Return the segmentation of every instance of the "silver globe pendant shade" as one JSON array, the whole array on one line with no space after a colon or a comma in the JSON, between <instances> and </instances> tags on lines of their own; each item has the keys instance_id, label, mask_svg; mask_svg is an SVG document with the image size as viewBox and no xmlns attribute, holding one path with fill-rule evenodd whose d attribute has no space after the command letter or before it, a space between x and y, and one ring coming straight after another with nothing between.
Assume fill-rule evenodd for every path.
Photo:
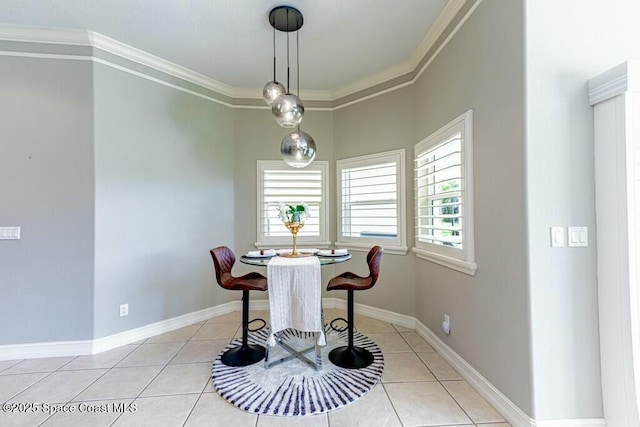
<instances>
[{"instance_id":1,"label":"silver globe pendant shade","mask_svg":"<svg viewBox=\"0 0 640 427\"><path fill-rule=\"evenodd\" d=\"M310 135L300 130L299 126L304 114L304 106L299 97L290 92L289 41L289 32L296 32L297 95L300 91L299 64L299 42L298 31L303 25L303 18L300 11L290 6L279 6L272 9L269 14L269 22L274 30L274 77L272 82L268 82L263 91L263 96L266 102L271 106L272 114L279 125L286 128L293 128L298 127L298 129L288 134L282 141L280 150L285 163L294 168L303 168L307 166L314 160L316 153L316 143ZM287 33L287 81L283 91L270 103L270 96L276 93L276 84L275 30Z\"/></svg>"},{"instance_id":2,"label":"silver globe pendant shade","mask_svg":"<svg viewBox=\"0 0 640 427\"><path fill-rule=\"evenodd\" d=\"M277 97L272 106L272 113L277 123L281 126L287 128L293 128L299 125L302 120L304 112L304 107L300 99L295 95L290 93L286 93Z\"/></svg>"},{"instance_id":3,"label":"silver globe pendant shade","mask_svg":"<svg viewBox=\"0 0 640 427\"><path fill-rule=\"evenodd\" d=\"M267 105L271 106L277 98L281 95L286 93L287 91L283 84L277 81L276 76L276 47L275 26L273 30L273 80L270 81L264 86L262 94L265 101Z\"/></svg>"},{"instance_id":4,"label":"silver globe pendant shade","mask_svg":"<svg viewBox=\"0 0 640 427\"><path fill-rule=\"evenodd\" d=\"M286 88L279 82L273 79L264 86L262 94L265 101L269 106L273 105L273 104L278 97L286 93Z\"/></svg>"},{"instance_id":5,"label":"silver globe pendant shade","mask_svg":"<svg viewBox=\"0 0 640 427\"><path fill-rule=\"evenodd\" d=\"M296 52L298 95L299 93L299 55L298 30L303 26L303 18L300 11L290 6L279 6L272 9L269 14L269 22L273 29L274 39L273 37L274 56L273 60L274 68L274 76L272 81L267 83L263 90L263 97L267 103L272 107L272 113L277 123L281 126L287 128L293 128L299 125L304 114L304 107L299 97L290 92L289 35L290 32L296 32ZM276 81L276 66L275 31L286 32L287 72L287 81L286 87Z\"/></svg>"},{"instance_id":6,"label":"silver globe pendant shade","mask_svg":"<svg viewBox=\"0 0 640 427\"><path fill-rule=\"evenodd\" d=\"M290 166L297 168L303 168L309 165L314 160L316 153L316 145L314 140L308 133L298 130L294 131L287 135L283 140L281 146L281 153L284 161Z\"/></svg>"}]
</instances>

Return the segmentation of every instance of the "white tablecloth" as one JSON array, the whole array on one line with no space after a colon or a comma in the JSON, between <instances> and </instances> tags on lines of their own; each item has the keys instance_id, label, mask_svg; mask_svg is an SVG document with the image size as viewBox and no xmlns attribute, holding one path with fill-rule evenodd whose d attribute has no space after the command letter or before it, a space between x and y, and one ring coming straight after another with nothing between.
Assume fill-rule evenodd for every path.
<instances>
[{"instance_id":1,"label":"white tablecloth","mask_svg":"<svg viewBox=\"0 0 640 427\"><path fill-rule=\"evenodd\" d=\"M273 347L276 343L274 334L288 328L306 332L319 332L317 343L322 346L326 344L321 315L322 305L321 290L322 286L321 281L320 261L315 256L296 258L289 258L276 256L267 265L268 290L270 310L270 333L267 344Z\"/></svg>"}]
</instances>

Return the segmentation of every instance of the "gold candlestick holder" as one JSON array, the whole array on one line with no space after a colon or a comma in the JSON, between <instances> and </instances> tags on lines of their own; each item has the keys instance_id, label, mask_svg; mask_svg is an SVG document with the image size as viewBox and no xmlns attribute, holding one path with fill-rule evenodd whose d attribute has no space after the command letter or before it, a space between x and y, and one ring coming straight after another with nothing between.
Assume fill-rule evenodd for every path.
<instances>
[{"instance_id":1,"label":"gold candlestick holder","mask_svg":"<svg viewBox=\"0 0 640 427\"><path fill-rule=\"evenodd\" d=\"M305 224L301 222L296 222L288 221L290 222L285 222L285 226L289 229L292 234L293 239L293 243L292 252L289 254L281 254L281 256L288 257L301 257L313 255L309 253L298 253L296 249L296 245L297 235L299 231Z\"/></svg>"}]
</instances>

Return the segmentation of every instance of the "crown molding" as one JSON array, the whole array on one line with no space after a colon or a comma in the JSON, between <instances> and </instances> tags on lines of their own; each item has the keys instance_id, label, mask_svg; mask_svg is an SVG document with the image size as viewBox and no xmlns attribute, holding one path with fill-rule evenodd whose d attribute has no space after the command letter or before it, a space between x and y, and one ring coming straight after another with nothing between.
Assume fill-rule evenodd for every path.
<instances>
[{"instance_id":1,"label":"crown molding","mask_svg":"<svg viewBox=\"0 0 640 427\"><path fill-rule=\"evenodd\" d=\"M334 99L331 91L325 90L301 90L299 96L302 100L321 101L333 101ZM240 88L234 88L232 93L234 98L255 99L262 100L262 88L253 88L244 87Z\"/></svg>"},{"instance_id":2,"label":"crown molding","mask_svg":"<svg viewBox=\"0 0 640 427\"><path fill-rule=\"evenodd\" d=\"M88 31L85 30L71 29L49 28L8 24L0 24L0 40L35 43L72 45L85 46L90 46Z\"/></svg>"},{"instance_id":3,"label":"crown molding","mask_svg":"<svg viewBox=\"0 0 640 427\"><path fill-rule=\"evenodd\" d=\"M171 62L98 33L87 31L89 37L89 41L92 46L103 51L119 56L134 62L151 68L192 83L226 96L233 97L234 91L233 87Z\"/></svg>"},{"instance_id":4,"label":"crown molding","mask_svg":"<svg viewBox=\"0 0 640 427\"><path fill-rule=\"evenodd\" d=\"M412 72L413 70L408 62L404 62L395 66L374 75L353 83L336 89L331 92L332 96L332 101L360 92L384 83L406 74Z\"/></svg>"},{"instance_id":5,"label":"crown molding","mask_svg":"<svg viewBox=\"0 0 640 427\"><path fill-rule=\"evenodd\" d=\"M343 86L333 90L317 91L301 91L301 99L320 101L333 101L370 88L415 71L424 57L431 49L468 0L448 0L434 22L418 45L409 60L381 72L348 85ZM233 91L235 97L251 99L261 99L261 89L255 88L237 88Z\"/></svg>"},{"instance_id":6,"label":"crown molding","mask_svg":"<svg viewBox=\"0 0 640 427\"><path fill-rule=\"evenodd\" d=\"M447 0L441 11L436 18L434 22L420 42L409 59L402 63L369 77L348 85L339 88L332 91L332 101L351 95L378 85L402 76L408 73L414 73L427 53L432 49L439 38L451 23L468 0Z\"/></svg>"},{"instance_id":7,"label":"crown molding","mask_svg":"<svg viewBox=\"0 0 640 427\"><path fill-rule=\"evenodd\" d=\"M181 79L230 98L245 99L261 99L262 88L235 87L213 79L174 63L95 32L86 30L51 28L5 24L0 24L0 40L33 43L88 46ZM310 101L334 102L340 99L375 87L410 73L416 74L417 68L461 10L471 0L447 0L442 10L409 59L402 63L374 75L350 84L331 90L315 90L301 91L301 98ZM375 92L382 95L394 89L406 86L407 82ZM432 56L435 57L452 35L451 33ZM455 32L476 7L474 7L452 33ZM362 100L372 98L372 94L362 97ZM431 62L430 58L421 71ZM414 76L410 83L414 82L418 76ZM358 101L353 99L350 104Z\"/></svg>"},{"instance_id":8,"label":"crown molding","mask_svg":"<svg viewBox=\"0 0 640 427\"><path fill-rule=\"evenodd\" d=\"M82 46L92 47L181 79L229 97L234 97L234 87L210 78L181 66L93 31L70 29L49 28L30 26L22 26L6 24L0 24L0 40L22 42Z\"/></svg>"},{"instance_id":9,"label":"crown molding","mask_svg":"<svg viewBox=\"0 0 640 427\"><path fill-rule=\"evenodd\" d=\"M425 35L411 56L408 61L412 71L418 67L423 59L436 43L438 39L448 27L465 4L467 0L448 0L434 22Z\"/></svg>"}]
</instances>

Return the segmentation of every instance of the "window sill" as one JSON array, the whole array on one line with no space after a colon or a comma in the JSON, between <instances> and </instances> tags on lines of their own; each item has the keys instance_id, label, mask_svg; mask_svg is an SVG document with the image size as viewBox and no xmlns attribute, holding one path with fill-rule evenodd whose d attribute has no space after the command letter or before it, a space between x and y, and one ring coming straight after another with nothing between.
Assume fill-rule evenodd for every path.
<instances>
[{"instance_id":1,"label":"window sill","mask_svg":"<svg viewBox=\"0 0 640 427\"><path fill-rule=\"evenodd\" d=\"M463 273L473 276L475 275L477 268L477 264L474 262L470 262L446 256L414 247L412 250L416 255L419 258L438 264Z\"/></svg>"},{"instance_id":2,"label":"window sill","mask_svg":"<svg viewBox=\"0 0 640 427\"><path fill-rule=\"evenodd\" d=\"M280 248L288 248L292 247L292 238L287 240L270 242L255 242L254 245L257 249ZM306 241L304 242L298 241L296 246L302 248L328 248L331 244L331 242L323 241Z\"/></svg>"},{"instance_id":3,"label":"window sill","mask_svg":"<svg viewBox=\"0 0 640 427\"><path fill-rule=\"evenodd\" d=\"M407 247L390 246L386 246L377 242L371 242L371 244L358 244L343 242L335 242L335 245L340 248L344 248L348 249L352 251L361 252L367 252L374 246L378 245L384 247L385 254L398 255L406 255L408 251Z\"/></svg>"}]
</instances>

